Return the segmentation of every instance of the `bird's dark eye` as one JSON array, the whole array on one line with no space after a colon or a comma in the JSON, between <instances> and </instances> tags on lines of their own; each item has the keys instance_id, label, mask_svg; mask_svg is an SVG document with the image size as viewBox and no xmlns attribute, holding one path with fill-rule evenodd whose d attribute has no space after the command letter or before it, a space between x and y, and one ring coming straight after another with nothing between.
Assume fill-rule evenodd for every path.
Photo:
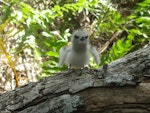
<instances>
[{"instance_id":1,"label":"bird's dark eye","mask_svg":"<svg viewBox=\"0 0 150 113\"><path fill-rule=\"evenodd\" d=\"M75 37L74 35L75 39L78 39L79 37L75 35Z\"/></svg>"},{"instance_id":2,"label":"bird's dark eye","mask_svg":"<svg viewBox=\"0 0 150 113\"><path fill-rule=\"evenodd\" d=\"M87 37L89 36L85 36L85 39L89 38Z\"/></svg>"}]
</instances>

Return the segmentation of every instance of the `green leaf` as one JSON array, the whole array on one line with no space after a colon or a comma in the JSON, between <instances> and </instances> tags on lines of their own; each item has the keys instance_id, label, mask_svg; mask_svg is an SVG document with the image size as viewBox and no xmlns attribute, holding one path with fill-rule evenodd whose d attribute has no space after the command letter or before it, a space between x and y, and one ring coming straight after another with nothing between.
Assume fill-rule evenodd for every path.
<instances>
[{"instance_id":1,"label":"green leaf","mask_svg":"<svg viewBox=\"0 0 150 113\"><path fill-rule=\"evenodd\" d=\"M136 22L139 23L143 22L149 24L150 26L150 17L142 16L144 17L140 17L136 19Z\"/></svg>"},{"instance_id":2,"label":"green leaf","mask_svg":"<svg viewBox=\"0 0 150 113\"><path fill-rule=\"evenodd\" d=\"M12 6L13 6L15 2L11 2L7 8L6 8L2 17L2 22L5 22L8 18L10 15Z\"/></svg>"},{"instance_id":3,"label":"green leaf","mask_svg":"<svg viewBox=\"0 0 150 113\"><path fill-rule=\"evenodd\" d=\"M44 31L43 30L42 35L46 37L51 37L52 35L51 34Z\"/></svg>"},{"instance_id":4,"label":"green leaf","mask_svg":"<svg viewBox=\"0 0 150 113\"><path fill-rule=\"evenodd\" d=\"M53 57L58 57L58 53L57 52L49 51L45 53L47 54L46 55Z\"/></svg>"}]
</instances>

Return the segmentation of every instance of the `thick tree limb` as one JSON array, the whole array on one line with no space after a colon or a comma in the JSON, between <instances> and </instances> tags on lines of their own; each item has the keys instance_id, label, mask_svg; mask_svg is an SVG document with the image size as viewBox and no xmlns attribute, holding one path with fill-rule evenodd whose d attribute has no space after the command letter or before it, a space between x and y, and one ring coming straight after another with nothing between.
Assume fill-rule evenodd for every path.
<instances>
[{"instance_id":1,"label":"thick tree limb","mask_svg":"<svg viewBox=\"0 0 150 113\"><path fill-rule=\"evenodd\" d=\"M54 76L48 77L43 79L36 83L31 83L23 87L19 88L15 90L1 95L0 98L0 109L1 113L115 113L149 113L150 111L150 45L148 47L137 51L115 61L106 66L102 67L98 70L94 69L74 70L68 70L62 73L59 73Z\"/></svg>"}]
</instances>

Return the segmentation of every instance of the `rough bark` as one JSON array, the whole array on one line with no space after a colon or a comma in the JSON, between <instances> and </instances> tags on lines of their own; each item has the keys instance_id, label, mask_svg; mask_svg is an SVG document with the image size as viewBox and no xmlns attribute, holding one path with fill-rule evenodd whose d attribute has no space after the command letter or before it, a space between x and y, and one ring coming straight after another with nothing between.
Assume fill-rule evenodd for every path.
<instances>
[{"instance_id":1,"label":"rough bark","mask_svg":"<svg viewBox=\"0 0 150 113\"><path fill-rule=\"evenodd\" d=\"M36 83L31 83L25 86L18 88L13 91L5 93L0 95L0 113L150 113L150 46L132 53L109 64L104 66L99 69L70 70L45 78Z\"/></svg>"}]
</instances>

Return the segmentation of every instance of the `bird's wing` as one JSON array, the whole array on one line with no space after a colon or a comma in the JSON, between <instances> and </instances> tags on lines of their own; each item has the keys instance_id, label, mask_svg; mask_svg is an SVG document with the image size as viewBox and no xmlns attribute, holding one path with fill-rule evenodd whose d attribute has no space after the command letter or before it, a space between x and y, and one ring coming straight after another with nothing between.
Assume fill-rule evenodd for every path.
<instances>
[{"instance_id":1,"label":"bird's wing","mask_svg":"<svg viewBox=\"0 0 150 113\"><path fill-rule=\"evenodd\" d=\"M59 66L62 66L64 63L66 59L67 55L69 51L69 46L64 46L66 47L62 47L59 52L60 56L59 54Z\"/></svg>"},{"instance_id":2,"label":"bird's wing","mask_svg":"<svg viewBox=\"0 0 150 113\"><path fill-rule=\"evenodd\" d=\"M91 45L90 44L89 50L92 55L94 58L95 63L98 64L100 63L100 59L99 54L95 47Z\"/></svg>"}]
</instances>

